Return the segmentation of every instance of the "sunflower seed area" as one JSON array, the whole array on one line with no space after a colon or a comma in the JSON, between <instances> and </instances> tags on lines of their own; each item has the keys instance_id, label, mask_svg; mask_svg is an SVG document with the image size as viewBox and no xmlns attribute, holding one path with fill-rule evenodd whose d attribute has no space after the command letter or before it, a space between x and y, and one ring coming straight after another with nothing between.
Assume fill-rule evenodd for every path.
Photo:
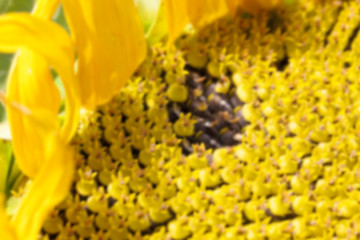
<instances>
[{"instance_id":1,"label":"sunflower seed area","mask_svg":"<svg viewBox=\"0 0 360 240\"><path fill-rule=\"evenodd\" d=\"M175 132L178 137L184 137L181 143L185 154L193 153L192 144L197 143L204 143L206 148L218 148L226 146L233 146L240 142L241 138L241 129L248 123L242 115L241 108L243 104L236 94L234 85L230 81L226 75L219 79L214 78L206 72L201 72L188 66L187 69L189 73L186 78L184 86L188 93L188 98L183 102L173 102L170 96L170 101L168 105L169 121L175 124L180 120L180 115L190 113L194 120L194 132L187 135L182 134L176 127ZM225 90L220 89L227 85Z\"/></svg>"},{"instance_id":2,"label":"sunflower seed area","mask_svg":"<svg viewBox=\"0 0 360 240\"><path fill-rule=\"evenodd\" d=\"M299 1L298 5L255 17L223 19L195 33L187 33L176 42L176 48L170 49L160 45L153 47L148 57L119 95L82 119L77 136L73 140L77 170L69 196L50 214L43 226L40 239L88 239L92 240L143 239L155 240L186 239L270 240L285 239L360 239L360 164L358 160L360 149L360 37L360 3L356 1L327 1L323 5L309 1Z\"/></svg>"}]
</instances>

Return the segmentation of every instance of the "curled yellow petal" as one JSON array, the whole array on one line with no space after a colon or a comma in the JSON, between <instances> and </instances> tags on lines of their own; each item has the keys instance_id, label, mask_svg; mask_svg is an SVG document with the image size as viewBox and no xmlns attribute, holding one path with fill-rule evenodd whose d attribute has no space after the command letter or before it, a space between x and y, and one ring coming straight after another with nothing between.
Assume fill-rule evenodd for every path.
<instances>
[{"instance_id":1,"label":"curled yellow petal","mask_svg":"<svg viewBox=\"0 0 360 240\"><path fill-rule=\"evenodd\" d=\"M45 59L34 53L26 49L22 49L17 59L18 75L18 79L14 79L14 83L10 81L9 88L15 88L19 93L19 99L17 99L10 97L9 98L15 101L17 101L25 105L30 108L42 108L50 110L56 116L61 101L60 94L53 80L50 69Z\"/></svg>"},{"instance_id":2,"label":"curled yellow petal","mask_svg":"<svg viewBox=\"0 0 360 240\"><path fill-rule=\"evenodd\" d=\"M79 104L79 86L74 74L73 68L74 64L74 55L71 40L65 31L61 27L54 23L37 18L25 13L13 13L0 16L0 23L0 51L3 52L14 52L22 47L30 49L38 54L46 60L59 74L63 82L66 93L66 104L67 108L66 115L66 119L62 129L62 137L68 142L76 130L78 120Z\"/></svg>"},{"instance_id":3,"label":"curled yellow petal","mask_svg":"<svg viewBox=\"0 0 360 240\"><path fill-rule=\"evenodd\" d=\"M12 223L12 227L7 227L9 225L6 219L2 218L2 208L0 208L0 224L6 226L5 230L0 228L0 233L7 232L10 234L17 233L18 239L26 239L33 240L37 239L38 234L45 219L53 208L64 199L67 194L71 184L74 172L73 149L63 139L59 133L57 124L47 120L53 118L55 114L43 109L30 109L22 105L7 98L0 91L0 101L4 103L8 106L8 110L12 110L22 115L24 119L28 121L30 127L36 131L43 141L42 151L40 156L42 164L40 169L37 173L30 186L27 190L13 219Z\"/></svg>"},{"instance_id":4,"label":"curled yellow petal","mask_svg":"<svg viewBox=\"0 0 360 240\"><path fill-rule=\"evenodd\" d=\"M8 98L30 108L45 109L53 114L53 118L46 119L50 122L57 122L56 116L60 105L60 99L58 91L52 80L51 74L48 65L51 64L61 77L64 83L66 94L66 119L61 131L61 136L66 142L70 140L76 129L79 111L79 96L78 83L75 77L73 67L74 61L73 50L70 39L66 32L59 26L54 23L47 21L23 13L21 14L8 14L0 17L0 51L5 52L14 52L20 48L17 58L13 63L11 73L8 80L7 87ZM43 149L44 141L35 129L31 128L29 122L19 113L8 107L8 117L12 133L14 150L20 168L28 177L34 177L42 163L41 153Z\"/></svg>"},{"instance_id":5,"label":"curled yellow petal","mask_svg":"<svg viewBox=\"0 0 360 240\"><path fill-rule=\"evenodd\" d=\"M3 216L2 208L0 208L0 232L2 236L8 234L10 239L36 239L44 220L48 214L66 195L71 183L74 170L73 155L72 149L63 140L59 134L57 124L53 125L48 119L53 117L52 113L42 109L36 109L32 110L16 102L10 100L0 91L0 101L16 112L23 115L24 119L28 120L31 127L34 128L43 139L44 144L41 158L43 163L40 170L34 179L22 200L18 209L14 217L12 226L9 225L7 218Z\"/></svg>"},{"instance_id":6,"label":"curled yellow petal","mask_svg":"<svg viewBox=\"0 0 360 240\"><path fill-rule=\"evenodd\" d=\"M143 60L146 54L146 43L142 25L136 9L133 0L106 1L90 0L64 0L62 1L66 17L75 41L78 58L78 75L81 87L81 97L83 106L89 109L93 109L97 105L104 103L117 93Z\"/></svg>"},{"instance_id":7,"label":"curled yellow petal","mask_svg":"<svg viewBox=\"0 0 360 240\"><path fill-rule=\"evenodd\" d=\"M16 57L16 62L9 78L7 91L9 99L16 102L21 103L27 106L31 109L35 108L46 109L53 114L47 117L47 121L53 124L57 124L57 115L60 104L60 97L59 92L54 83L49 69L47 64L43 58L33 53L26 49L22 49L20 55ZM8 118L11 128L13 139L13 146L17 159L20 168L27 176L34 177L35 173L39 170L42 164L43 146L44 142L41 135L38 133L37 129L32 127L28 119L24 117L22 113L8 106Z\"/></svg>"},{"instance_id":8,"label":"curled yellow petal","mask_svg":"<svg viewBox=\"0 0 360 240\"><path fill-rule=\"evenodd\" d=\"M40 230L43 222L53 208L64 199L71 184L74 168L72 148L63 142L59 135L54 132L47 132L45 140L46 139L47 144L44 150L44 162L42 167L34 179L29 189L26 193L13 220L13 225L19 235L19 239L37 239Z\"/></svg>"}]
</instances>

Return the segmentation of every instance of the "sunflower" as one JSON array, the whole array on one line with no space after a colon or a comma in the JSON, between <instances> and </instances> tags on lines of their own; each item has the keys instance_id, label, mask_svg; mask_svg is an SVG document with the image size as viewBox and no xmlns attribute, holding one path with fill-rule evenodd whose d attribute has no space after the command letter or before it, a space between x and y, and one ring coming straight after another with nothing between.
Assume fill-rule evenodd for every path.
<instances>
[{"instance_id":1,"label":"sunflower","mask_svg":"<svg viewBox=\"0 0 360 240\"><path fill-rule=\"evenodd\" d=\"M70 29L70 38L65 31L49 20L60 2L38 1L32 14L9 14L0 17L0 49L7 52L19 50L9 76L7 95L0 95L9 113L16 159L23 173L31 179L24 188L19 208L9 217L0 211L1 233L8 239L313 239L357 239L359 235L359 125L359 83L360 1L243 1L239 0L217 1L205 0L194 2L165 0L160 3L155 21L145 36L133 2L129 0L101 3L84 1L61 1ZM60 75L66 90L66 113L64 122L60 123L57 116L60 102L51 74L49 65ZM89 111L79 117L81 106Z\"/></svg>"}]
</instances>

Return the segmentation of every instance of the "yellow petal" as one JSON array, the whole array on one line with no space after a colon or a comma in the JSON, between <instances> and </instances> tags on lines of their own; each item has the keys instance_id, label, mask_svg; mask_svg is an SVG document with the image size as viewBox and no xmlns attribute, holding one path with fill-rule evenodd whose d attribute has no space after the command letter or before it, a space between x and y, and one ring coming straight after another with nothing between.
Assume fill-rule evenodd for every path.
<instances>
[{"instance_id":1,"label":"yellow petal","mask_svg":"<svg viewBox=\"0 0 360 240\"><path fill-rule=\"evenodd\" d=\"M25 13L13 13L0 16L0 46L0 52L14 52L21 47L30 49L46 60L48 64L52 65L62 79L66 93L66 117L65 122L62 128L62 136L66 141L70 140L76 129L78 121L79 103L79 86L73 72L74 60L73 49L71 41L65 30L56 24L49 21L42 20ZM8 89L12 84L12 77L10 77Z\"/></svg>"},{"instance_id":2,"label":"yellow petal","mask_svg":"<svg viewBox=\"0 0 360 240\"><path fill-rule=\"evenodd\" d=\"M169 32L169 42L173 42L183 31L185 27L189 22L188 14L187 9L188 9L187 4L187 0L181 0L183 1L175 0L164 0L165 7Z\"/></svg>"},{"instance_id":3,"label":"yellow petal","mask_svg":"<svg viewBox=\"0 0 360 240\"><path fill-rule=\"evenodd\" d=\"M8 88L15 88L19 93L20 100L7 96L12 100L21 103L31 109L34 108L42 108L50 110L55 116L57 115L61 101L60 93L59 92L51 74L50 68L44 58L26 49L22 49L17 57L18 79L14 79L14 83L11 81Z\"/></svg>"},{"instance_id":4,"label":"yellow petal","mask_svg":"<svg viewBox=\"0 0 360 240\"><path fill-rule=\"evenodd\" d=\"M75 40L78 58L78 76L80 81L82 102L83 106L89 109L93 109L97 105L104 103L117 93L143 60L146 54L146 43L142 25L136 9L133 0L102 1L94 0L62 0L63 5L66 17Z\"/></svg>"},{"instance_id":5,"label":"yellow petal","mask_svg":"<svg viewBox=\"0 0 360 240\"><path fill-rule=\"evenodd\" d=\"M154 21L146 34L146 38L149 45L153 45L158 42L162 39L169 34L169 32L164 2L161 2L159 5L156 17Z\"/></svg>"},{"instance_id":6,"label":"yellow petal","mask_svg":"<svg viewBox=\"0 0 360 240\"><path fill-rule=\"evenodd\" d=\"M45 59L36 53L23 48L17 55L13 62L13 70L9 77L8 86L8 96L11 100L22 104L30 108L43 108L48 110L53 113L53 118L47 120L55 123L57 120L57 114L60 104L60 95L52 77L49 66ZM13 143L13 147L17 157L17 160L21 170L28 176L33 177L41 166L43 141L35 129L31 127L28 120L18 111L8 107L8 117L12 127ZM60 1L38 0L32 14L44 19L51 19Z\"/></svg>"},{"instance_id":7,"label":"yellow petal","mask_svg":"<svg viewBox=\"0 0 360 240\"><path fill-rule=\"evenodd\" d=\"M30 108L44 109L52 113L54 117L47 120L50 122L57 122L56 117L60 104L60 98L49 71L48 64L52 65L59 74L63 80L66 93L66 102L67 106L66 119L62 129L61 137L66 141L69 141L76 129L79 111L79 99L78 83L75 78L73 68L74 58L70 39L64 30L54 23L36 18L26 14L8 14L0 17L0 51L13 52L20 48L22 48L12 66L11 73L8 80L7 88L8 98ZM8 113L8 117L12 132L14 151L21 170L29 177L34 177L42 163L42 158L38 157L42 154L43 139L39 136L37 132L21 114L9 108ZM26 49L31 49L36 52L34 53Z\"/></svg>"},{"instance_id":8,"label":"yellow petal","mask_svg":"<svg viewBox=\"0 0 360 240\"><path fill-rule=\"evenodd\" d=\"M47 64L43 58L34 54L30 50L23 49L18 57L16 57L16 63L8 81L8 89L7 87L8 98L24 105L31 109L35 108L46 109L53 114L51 117L47 116L47 120L53 124L57 124L57 115L60 104L60 94L53 81L50 71ZM27 176L34 177L35 173L39 170L42 164L43 146L44 142L41 135L38 133L37 129L32 127L28 119L20 112L12 107L7 107L8 118L11 128L13 138L12 142L14 151L16 155L18 164L20 168Z\"/></svg>"},{"instance_id":9,"label":"yellow petal","mask_svg":"<svg viewBox=\"0 0 360 240\"><path fill-rule=\"evenodd\" d=\"M226 2L228 6L229 11L232 16L235 16L237 12L237 10L239 6L241 0L226 0Z\"/></svg>"},{"instance_id":10,"label":"yellow petal","mask_svg":"<svg viewBox=\"0 0 360 240\"><path fill-rule=\"evenodd\" d=\"M187 0L188 2L188 14L190 21L195 27L199 28L204 26L225 15L228 13L228 8L225 2L226 1L212 0L199 0L195 1Z\"/></svg>"},{"instance_id":11,"label":"yellow petal","mask_svg":"<svg viewBox=\"0 0 360 240\"><path fill-rule=\"evenodd\" d=\"M44 151L44 161L42 167L32 182L30 187L23 198L18 210L13 220L13 225L19 235L19 239L37 239L39 232L44 221L52 209L64 199L67 194L71 184L74 171L73 153L71 148L66 144L56 132L51 132L47 131L45 136L46 144Z\"/></svg>"},{"instance_id":12,"label":"yellow petal","mask_svg":"<svg viewBox=\"0 0 360 240\"><path fill-rule=\"evenodd\" d=\"M58 131L58 126L47 119L52 119L54 114L44 109L33 109L31 110L24 106L7 98L0 92L0 101L5 102L9 109L22 115L28 122L31 127L36 130L43 141L41 160L42 164L40 170L36 175L30 186L27 190L13 219L13 227L19 239L23 239L36 240L44 220L52 209L64 199L67 194L71 184L74 172L73 149L63 140ZM2 220L2 225L7 226L7 220L1 217L2 212L0 207L0 224ZM0 228L0 233L11 230L11 227L4 229Z\"/></svg>"},{"instance_id":13,"label":"yellow petal","mask_svg":"<svg viewBox=\"0 0 360 240\"><path fill-rule=\"evenodd\" d=\"M175 0L164 0L168 25L169 33L169 43L173 42L183 31L185 27L188 23L192 23L195 27L200 28L227 14L229 10L227 5L224 1L212 0L201 0L195 1L185 0L181 1Z\"/></svg>"}]
</instances>

